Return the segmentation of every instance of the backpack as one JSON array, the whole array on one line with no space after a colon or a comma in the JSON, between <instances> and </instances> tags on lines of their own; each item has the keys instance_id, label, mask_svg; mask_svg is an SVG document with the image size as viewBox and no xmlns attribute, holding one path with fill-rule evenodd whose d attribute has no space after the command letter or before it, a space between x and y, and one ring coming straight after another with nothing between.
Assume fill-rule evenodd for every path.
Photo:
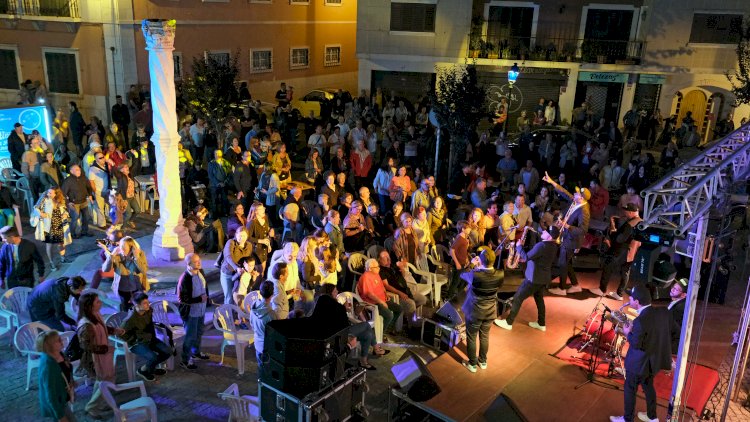
<instances>
[{"instance_id":1,"label":"backpack","mask_svg":"<svg viewBox=\"0 0 750 422\"><path fill-rule=\"evenodd\" d=\"M83 350L81 346L77 331L76 331L75 335L73 335L70 341L66 347L63 352L64 356L71 362L75 361L80 360L83 354Z\"/></svg>"}]
</instances>

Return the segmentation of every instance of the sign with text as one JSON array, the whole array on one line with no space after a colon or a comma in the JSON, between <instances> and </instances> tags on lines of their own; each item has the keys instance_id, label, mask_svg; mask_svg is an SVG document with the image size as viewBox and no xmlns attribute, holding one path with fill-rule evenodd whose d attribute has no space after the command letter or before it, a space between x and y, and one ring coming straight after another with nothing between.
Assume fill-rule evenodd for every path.
<instances>
[{"instance_id":1,"label":"sign with text","mask_svg":"<svg viewBox=\"0 0 750 422\"><path fill-rule=\"evenodd\" d=\"M598 72L579 72L578 80L588 82L620 83L624 83L628 82L628 73Z\"/></svg>"},{"instance_id":2,"label":"sign with text","mask_svg":"<svg viewBox=\"0 0 750 422\"><path fill-rule=\"evenodd\" d=\"M44 139L48 141L52 140L51 120L49 114L49 109L43 105L37 105L33 106L23 106L11 108L0 109L0 170L6 168L13 167L8 149L8 138L13 131L15 123L21 123L23 126L23 130L28 136L33 130L37 130Z\"/></svg>"},{"instance_id":3,"label":"sign with text","mask_svg":"<svg viewBox=\"0 0 750 422\"><path fill-rule=\"evenodd\" d=\"M666 75L643 74L640 74L638 83L643 84L650 84L661 85L665 84L666 80Z\"/></svg>"}]
</instances>

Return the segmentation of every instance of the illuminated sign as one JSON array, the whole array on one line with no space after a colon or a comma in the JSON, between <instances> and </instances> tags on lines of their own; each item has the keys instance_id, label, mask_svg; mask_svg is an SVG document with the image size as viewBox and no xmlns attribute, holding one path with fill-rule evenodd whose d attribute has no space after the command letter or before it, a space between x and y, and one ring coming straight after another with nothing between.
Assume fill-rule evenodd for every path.
<instances>
[{"instance_id":1,"label":"illuminated sign","mask_svg":"<svg viewBox=\"0 0 750 422\"><path fill-rule=\"evenodd\" d=\"M596 82L617 83L624 83L628 82L628 74L624 73L600 72L579 72L578 81Z\"/></svg>"},{"instance_id":2,"label":"illuminated sign","mask_svg":"<svg viewBox=\"0 0 750 422\"><path fill-rule=\"evenodd\" d=\"M0 169L12 167L10 156L8 149L8 138L13 131L15 123L21 123L23 126L24 133L29 134L36 129L44 139L51 143L52 138L51 121L48 108L43 105L35 105L33 106L23 106L11 108L0 109Z\"/></svg>"}]
</instances>

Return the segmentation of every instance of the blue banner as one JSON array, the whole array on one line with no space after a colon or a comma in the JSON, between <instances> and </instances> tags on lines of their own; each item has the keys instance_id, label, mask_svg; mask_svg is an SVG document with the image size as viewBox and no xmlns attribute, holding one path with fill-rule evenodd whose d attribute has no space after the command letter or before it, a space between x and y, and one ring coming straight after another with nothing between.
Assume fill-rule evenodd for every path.
<instances>
[{"instance_id":1,"label":"blue banner","mask_svg":"<svg viewBox=\"0 0 750 422\"><path fill-rule=\"evenodd\" d=\"M0 109L0 169L12 167L10 156L8 149L8 138L13 131L15 123L22 123L24 133L29 134L36 129L44 139L51 143L53 136L50 117L48 108L43 105L35 105L33 106L21 106L12 108Z\"/></svg>"}]
</instances>

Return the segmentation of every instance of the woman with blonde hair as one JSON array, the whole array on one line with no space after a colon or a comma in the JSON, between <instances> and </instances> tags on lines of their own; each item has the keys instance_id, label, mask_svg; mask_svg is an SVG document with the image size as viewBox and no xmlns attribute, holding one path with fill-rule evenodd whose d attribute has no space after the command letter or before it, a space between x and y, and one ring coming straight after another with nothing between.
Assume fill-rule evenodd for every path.
<instances>
[{"instance_id":1,"label":"woman with blonde hair","mask_svg":"<svg viewBox=\"0 0 750 422\"><path fill-rule=\"evenodd\" d=\"M434 247L435 241L432 235L430 219L428 217L427 211L423 206L419 206L415 213L416 217L413 222L412 225L417 235L417 237L420 243L428 252L430 248Z\"/></svg>"},{"instance_id":2,"label":"woman with blonde hair","mask_svg":"<svg viewBox=\"0 0 750 422\"><path fill-rule=\"evenodd\" d=\"M266 214L266 207L260 202L254 201L249 211L247 218L248 239L253 245L253 249L263 269L260 273L265 273L266 266L268 255L271 249L271 238L275 236L273 228L271 228L268 217Z\"/></svg>"},{"instance_id":3,"label":"woman with blonde hair","mask_svg":"<svg viewBox=\"0 0 750 422\"><path fill-rule=\"evenodd\" d=\"M314 236L306 236L301 243L299 252L297 257L298 267L302 276L302 281L307 289L311 290L320 284L322 279L322 275L320 271L321 264L316 255L316 250L318 247L318 243Z\"/></svg>"},{"instance_id":4,"label":"woman with blonde hair","mask_svg":"<svg viewBox=\"0 0 750 422\"><path fill-rule=\"evenodd\" d=\"M316 256L320 262L321 285L328 284L337 285L338 279L338 273L342 271L342 268L339 261L339 251L332 245L329 247L319 247L316 252Z\"/></svg>"},{"instance_id":5,"label":"woman with blonde hair","mask_svg":"<svg viewBox=\"0 0 750 422\"><path fill-rule=\"evenodd\" d=\"M56 187L48 190L46 194L41 197L37 203L33 212L39 215L39 219L36 226L35 235L36 240L43 241L46 245L46 252L50 265L52 271L57 271L57 267L54 264L52 253L53 246L59 247L60 263L70 263L65 257L65 247L72 242L72 238L69 225L70 217L64 195L61 189Z\"/></svg>"},{"instance_id":6,"label":"woman with blonde hair","mask_svg":"<svg viewBox=\"0 0 750 422\"><path fill-rule=\"evenodd\" d=\"M40 332L36 339L35 347L37 351L42 353L39 362L39 403L42 417L51 418L60 422L72 422L76 420L71 408L75 392L75 386L72 373L72 366L64 357L62 353L64 346L63 341L58 332L54 330Z\"/></svg>"},{"instance_id":7,"label":"woman with blonde hair","mask_svg":"<svg viewBox=\"0 0 750 422\"><path fill-rule=\"evenodd\" d=\"M469 216L468 224L471 229L469 236L469 249L473 250L480 246L484 241L486 230L485 220L483 211L479 208L474 208Z\"/></svg>"},{"instance_id":8,"label":"woman with blonde hair","mask_svg":"<svg viewBox=\"0 0 750 422\"><path fill-rule=\"evenodd\" d=\"M139 291L149 291L149 284L147 276L148 268L148 264L145 253L141 249L136 241L131 236L126 236L121 239L118 246L111 253L107 248L105 244L96 244L106 253L106 258L101 270L105 272L114 271L114 280L112 284L112 290L117 293L121 300L120 311L124 312L130 310L133 306L131 300L134 294Z\"/></svg>"}]
</instances>

